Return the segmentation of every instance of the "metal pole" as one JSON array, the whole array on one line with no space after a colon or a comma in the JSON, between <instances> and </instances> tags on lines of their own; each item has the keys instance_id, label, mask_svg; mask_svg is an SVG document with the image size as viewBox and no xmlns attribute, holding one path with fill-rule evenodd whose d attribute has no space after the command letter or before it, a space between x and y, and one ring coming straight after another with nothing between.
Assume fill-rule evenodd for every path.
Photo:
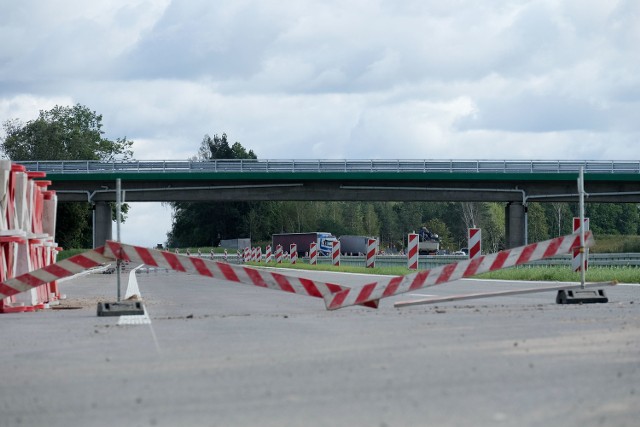
<instances>
[{"instance_id":1,"label":"metal pole","mask_svg":"<svg viewBox=\"0 0 640 427\"><path fill-rule=\"evenodd\" d=\"M581 165L579 173L578 185L579 197L580 219L580 260L581 268L580 266L581 276L581 286L583 290L585 287L585 220L584 197L584 175L583 168Z\"/></svg>"},{"instance_id":2,"label":"metal pole","mask_svg":"<svg viewBox=\"0 0 640 427\"><path fill-rule=\"evenodd\" d=\"M121 179L117 177L116 182L116 206L117 238L117 242L120 242L121 210ZM119 258L117 261L117 301L120 302L121 300L121 282L120 278L121 270L121 261Z\"/></svg>"}]
</instances>

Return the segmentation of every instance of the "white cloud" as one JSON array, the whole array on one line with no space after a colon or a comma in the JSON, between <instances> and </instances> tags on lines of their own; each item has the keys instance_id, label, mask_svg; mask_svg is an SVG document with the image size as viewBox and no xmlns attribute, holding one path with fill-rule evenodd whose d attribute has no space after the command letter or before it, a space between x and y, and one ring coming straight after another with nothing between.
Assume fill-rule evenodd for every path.
<instances>
[{"instance_id":1,"label":"white cloud","mask_svg":"<svg viewBox=\"0 0 640 427\"><path fill-rule=\"evenodd\" d=\"M204 134L225 133L263 158L408 158L639 159L640 107L640 3L635 1L564 0L475 2L462 0L455 2L402 0L314 1L196 0L186 1L124 0L101 2L27 0L6 5L0 17L0 37L11 42L0 45L0 120L16 117L26 121L54 105L81 103L103 115L104 130L110 138L125 136L133 140L137 159L184 159L195 154Z\"/></svg>"}]
</instances>

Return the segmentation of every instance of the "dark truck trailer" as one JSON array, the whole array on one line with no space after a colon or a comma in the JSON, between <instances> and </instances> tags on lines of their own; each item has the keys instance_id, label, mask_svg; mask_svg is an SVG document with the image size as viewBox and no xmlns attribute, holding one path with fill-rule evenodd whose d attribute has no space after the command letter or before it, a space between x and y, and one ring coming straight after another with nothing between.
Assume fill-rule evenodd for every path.
<instances>
[{"instance_id":1,"label":"dark truck trailer","mask_svg":"<svg viewBox=\"0 0 640 427\"><path fill-rule=\"evenodd\" d=\"M375 237L352 235L345 235L339 237L341 254L346 255L363 255L367 253L368 240Z\"/></svg>"},{"instance_id":2,"label":"dark truck trailer","mask_svg":"<svg viewBox=\"0 0 640 427\"><path fill-rule=\"evenodd\" d=\"M325 232L309 232L307 233L284 233L272 235L272 251L275 251L276 245L281 245L283 249L283 252L289 252L291 244L295 243L297 246L298 257L302 257L309 252L311 243L317 243L318 247L318 255L327 256L331 254L332 246L332 242L338 240L331 233Z\"/></svg>"}]
</instances>

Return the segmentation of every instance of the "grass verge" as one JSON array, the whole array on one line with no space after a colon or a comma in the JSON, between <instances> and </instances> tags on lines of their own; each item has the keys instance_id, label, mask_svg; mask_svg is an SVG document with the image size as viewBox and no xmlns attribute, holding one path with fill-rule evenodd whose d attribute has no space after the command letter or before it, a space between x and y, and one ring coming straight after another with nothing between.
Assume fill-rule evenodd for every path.
<instances>
[{"instance_id":1,"label":"grass verge","mask_svg":"<svg viewBox=\"0 0 640 427\"><path fill-rule=\"evenodd\" d=\"M543 281L576 282L580 281L579 273L572 272L569 267L562 267L525 266L505 269L479 275L475 278L486 279L524 281ZM369 268L353 266L313 265L299 263L295 264L286 263L278 264L273 263L267 264L249 263L249 265L319 271L330 271L354 273L386 275L403 275L414 273L414 271L401 267L375 268ZM620 283L640 283L640 268L632 267L590 267L586 275L586 282L603 282L616 281Z\"/></svg>"}]
</instances>

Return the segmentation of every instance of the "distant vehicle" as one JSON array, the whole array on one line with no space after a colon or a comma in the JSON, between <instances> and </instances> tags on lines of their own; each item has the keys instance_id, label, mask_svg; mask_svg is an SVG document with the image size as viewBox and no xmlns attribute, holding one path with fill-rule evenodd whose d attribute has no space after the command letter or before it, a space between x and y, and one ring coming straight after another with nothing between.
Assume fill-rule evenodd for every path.
<instances>
[{"instance_id":1,"label":"distant vehicle","mask_svg":"<svg viewBox=\"0 0 640 427\"><path fill-rule=\"evenodd\" d=\"M422 227L419 232L419 238L418 249L420 255L434 255L438 253L440 243L440 239L438 235L429 231L426 227Z\"/></svg>"},{"instance_id":2,"label":"distant vehicle","mask_svg":"<svg viewBox=\"0 0 640 427\"><path fill-rule=\"evenodd\" d=\"M219 246L223 248L236 250L251 247L251 238L237 238L235 239L225 239L221 240Z\"/></svg>"},{"instance_id":3,"label":"distant vehicle","mask_svg":"<svg viewBox=\"0 0 640 427\"><path fill-rule=\"evenodd\" d=\"M368 243L368 239L373 238L368 236L349 235L339 236L341 254L353 255L366 254L367 250Z\"/></svg>"},{"instance_id":4,"label":"distant vehicle","mask_svg":"<svg viewBox=\"0 0 640 427\"><path fill-rule=\"evenodd\" d=\"M310 244L314 242L318 244L318 255L325 256L331 255L333 242L338 240L330 232L309 232L307 233L289 233L273 234L272 239L273 251L279 245L283 246L283 251L288 252L290 251L290 245L294 243L297 245L298 256L301 257L310 251Z\"/></svg>"},{"instance_id":5,"label":"distant vehicle","mask_svg":"<svg viewBox=\"0 0 640 427\"><path fill-rule=\"evenodd\" d=\"M457 251L456 251L452 254L455 255L460 255L464 256L468 255L468 254L461 250Z\"/></svg>"}]
</instances>

